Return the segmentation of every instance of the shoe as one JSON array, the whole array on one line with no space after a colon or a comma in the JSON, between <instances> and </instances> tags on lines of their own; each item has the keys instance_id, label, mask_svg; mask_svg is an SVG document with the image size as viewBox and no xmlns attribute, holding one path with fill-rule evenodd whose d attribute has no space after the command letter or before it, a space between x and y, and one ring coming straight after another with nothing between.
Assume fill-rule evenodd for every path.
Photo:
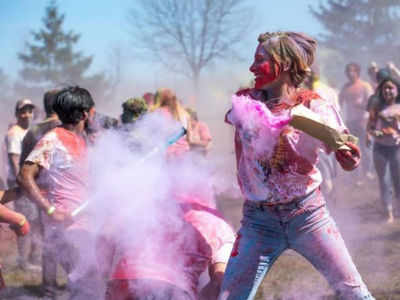
<instances>
[{"instance_id":1,"label":"shoe","mask_svg":"<svg viewBox=\"0 0 400 300\"><path fill-rule=\"evenodd\" d=\"M40 266L29 263L20 263L19 265L20 269L26 272L40 272L42 271L42 267Z\"/></svg>"},{"instance_id":2,"label":"shoe","mask_svg":"<svg viewBox=\"0 0 400 300\"><path fill-rule=\"evenodd\" d=\"M394 218L393 211L394 210L390 209L388 211L388 217L386 221L387 224L390 224L394 222Z\"/></svg>"},{"instance_id":3,"label":"shoe","mask_svg":"<svg viewBox=\"0 0 400 300\"><path fill-rule=\"evenodd\" d=\"M376 178L375 174L372 173L372 172L368 172L367 171L366 176L369 180L374 180Z\"/></svg>"}]
</instances>

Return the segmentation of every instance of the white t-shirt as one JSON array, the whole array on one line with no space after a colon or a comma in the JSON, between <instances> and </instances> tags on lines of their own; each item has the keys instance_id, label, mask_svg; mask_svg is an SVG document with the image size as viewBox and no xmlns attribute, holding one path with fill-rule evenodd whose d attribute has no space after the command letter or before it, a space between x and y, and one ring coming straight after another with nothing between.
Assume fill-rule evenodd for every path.
<instances>
[{"instance_id":1,"label":"white t-shirt","mask_svg":"<svg viewBox=\"0 0 400 300\"><path fill-rule=\"evenodd\" d=\"M13 171L13 167L11 166L11 162L9 158L8 157L10 154L21 155L22 149L22 142L25 136L29 129L25 129L16 124L12 126L9 129L5 138L5 142L7 158L7 179L10 181L15 181L16 177Z\"/></svg>"}]
</instances>

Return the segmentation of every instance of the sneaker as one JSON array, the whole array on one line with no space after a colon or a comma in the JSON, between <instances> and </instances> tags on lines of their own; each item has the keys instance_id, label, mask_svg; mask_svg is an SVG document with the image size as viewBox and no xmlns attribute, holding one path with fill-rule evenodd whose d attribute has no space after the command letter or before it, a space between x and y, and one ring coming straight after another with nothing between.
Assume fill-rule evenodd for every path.
<instances>
[{"instance_id":1,"label":"sneaker","mask_svg":"<svg viewBox=\"0 0 400 300\"><path fill-rule=\"evenodd\" d=\"M390 224L394 222L394 218L393 211L394 210L390 209L388 211L388 217L386 221L386 223Z\"/></svg>"},{"instance_id":2,"label":"sneaker","mask_svg":"<svg viewBox=\"0 0 400 300\"><path fill-rule=\"evenodd\" d=\"M32 264L30 263L21 263L19 266L23 271L28 272L41 272L42 270L41 266Z\"/></svg>"},{"instance_id":3,"label":"sneaker","mask_svg":"<svg viewBox=\"0 0 400 300\"><path fill-rule=\"evenodd\" d=\"M370 180L374 180L376 178L375 174L371 172L367 172L366 175L366 177Z\"/></svg>"}]
</instances>

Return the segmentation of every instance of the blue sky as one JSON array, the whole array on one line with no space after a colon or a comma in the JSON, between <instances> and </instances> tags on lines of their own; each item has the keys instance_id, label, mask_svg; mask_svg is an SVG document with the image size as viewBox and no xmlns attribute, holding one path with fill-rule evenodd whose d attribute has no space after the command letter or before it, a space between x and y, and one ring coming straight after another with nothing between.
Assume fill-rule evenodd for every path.
<instances>
[{"instance_id":1,"label":"blue sky","mask_svg":"<svg viewBox=\"0 0 400 300\"><path fill-rule=\"evenodd\" d=\"M87 55L94 55L92 71L101 70L107 68L111 48L115 45L121 45L126 48L131 46L126 12L138 2L134 0L58 0L59 10L66 15L64 29L73 31L82 35L77 48ZM50 0L0 0L0 67L14 78L21 66L15 53L24 49L24 41L31 40L30 31L41 28L46 6ZM254 45L248 48L249 52L244 55L251 54L256 43L256 37L259 32L278 30L289 30L302 31L314 35L321 33L323 29L313 18L307 9L310 4L316 5L320 2L316 0L249 0L249 4L255 8L256 14L256 24L254 30ZM134 59L129 68L135 69Z\"/></svg>"}]
</instances>

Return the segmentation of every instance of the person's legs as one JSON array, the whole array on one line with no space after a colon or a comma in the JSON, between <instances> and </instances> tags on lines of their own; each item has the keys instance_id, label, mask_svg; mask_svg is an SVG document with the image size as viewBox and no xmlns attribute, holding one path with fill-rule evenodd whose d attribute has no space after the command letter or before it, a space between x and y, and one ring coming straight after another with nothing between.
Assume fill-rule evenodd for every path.
<instances>
[{"instance_id":1,"label":"person's legs","mask_svg":"<svg viewBox=\"0 0 400 300\"><path fill-rule=\"evenodd\" d=\"M29 262L29 258L31 247L31 241L32 237L29 233L29 235L17 237L17 248L18 250L17 263L20 268L24 270L28 270L33 269L33 267ZM26 205L30 204L26 202L30 200L23 198L14 202L15 210L16 211L26 216L29 221L29 212ZM39 271L39 269L36 270Z\"/></svg>"},{"instance_id":2,"label":"person's legs","mask_svg":"<svg viewBox=\"0 0 400 300\"><path fill-rule=\"evenodd\" d=\"M389 162L391 179L393 185L394 193L393 210L396 215L396 216L400 216L400 146L393 146L392 152L393 152L391 156L390 157L390 164Z\"/></svg>"},{"instance_id":3,"label":"person's legs","mask_svg":"<svg viewBox=\"0 0 400 300\"><path fill-rule=\"evenodd\" d=\"M386 211L388 215L388 222L393 218L392 211L392 202L391 197L390 186L387 181L386 177L386 173L388 168L388 158L389 152L385 149L388 147L374 143L373 154L374 163L379 183L380 193L381 200Z\"/></svg>"},{"instance_id":4,"label":"person's legs","mask_svg":"<svg viewBox=\"0 0 400 300\"><path fill-rule=\"evenodd\" d=\"M94 240L92 235L88 232L84 230L69 230L65 235L66 246L65 248L67 252L64 256L68 259L64 262L68 275L68 288L70 292L70 300L75 300L98 299L104 294L103 290L105 287L100 279L95 258Z\"/></svg>"},{"instance_id":5,"label":"person's legs","mask_svg":"<svg viewBox=\"0 0 400 300\"><path fill-rule=\"evenodd\" d=\"M340 299L374 299L363 282L350 256L339 231L336 225L325 206L323 206L313 211L309 211L298 217L291 223L289 231L289 241L290 247L307 258L319 272L323 274Z\"/></svg>"},{"instance_id":6,"label":"person's legs","mask_svg":"<svg viewBox=\"0 0 400 300\"><path fill-rule=\"evenodd\" d=\"M43 295L49 299L55 298L57 291L57 252L59 248L58 243L59 243L56 229L49 224L42 223L43 244L42 251L42 285ZM42 217L40 221L44 221Z\"/></svg>"},{"instance_id":7,"label":"person's legs","mask_svg":"<svg viewBox=\"0 0 400 300\"><path fill-rule=\"evenodd\" d=\"M268 208L260 209L246 202L244 206L244 217L242 221L242 226L239 232L226 269L219 297L220 300L242 300L253 299L260 284L272 265L278 257L287 247L282 225L279 218L274 217Z\"/></svg>"},{"instance_id":8,"label":"person's legs","mask_svg":"<svg viewBox=\"0 0 400 300\"><path fill-rule=\"evenodd\" d=\"M37 206L33 203L30 203L32 212L30 223L31 225L31 250L29 254L29 261L33 264L39 266L40 266L40 259L43 249L42 250L43 240L43 234L41 222L39 214L39 210Z\"/></svg>"}]
</instances>

